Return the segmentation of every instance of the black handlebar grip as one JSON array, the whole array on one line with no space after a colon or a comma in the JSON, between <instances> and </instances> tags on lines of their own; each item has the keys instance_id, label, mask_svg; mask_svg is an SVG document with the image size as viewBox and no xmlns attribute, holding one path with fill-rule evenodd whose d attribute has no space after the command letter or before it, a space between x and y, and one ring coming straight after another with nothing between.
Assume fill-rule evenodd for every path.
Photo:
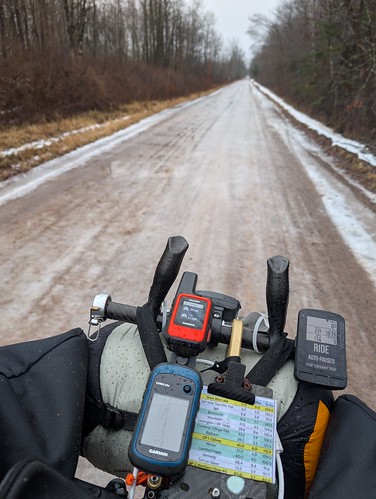
<instances>
[{"instance_id":1,"label":"black handlebar grip","mask_svg":"<svg viewBox=\"0 0 376 499\"><path fill-rule=\"evenodd\" d=\"M267 262L267 273L266 298L270 328L269 329L270 339L271 343L277 340L283 333L285 325L286 319L289 296L289 260L285 257L279 255L268 259Z\"/></svg>"},{"instance_id":2,"label":"black handlebar grip","mask_svg":"<svg viewBox=\"0 0 376 499\"><path fill-rule=\"evenodd\" d=\"M185 238L181 236L174 236L169 238L166 247L158 264L154 275L153 282L151 286L147 303L153 315L154 319L156 319L163 301L176 278L178 274L185 254L189 246Z\"/></svg>"},{"instance_id":3,"label":"black handlebar grip","mask_svg":"<svg viewBox=\"0 0 376 499\"><path fill-rule=\"evenodd\" d=\"M127 322L131 323L136 324L137 318L137 307L109 301L106 308L105 314L105 318L106 318L123 322Z\"/></svg>"}]
</instances>

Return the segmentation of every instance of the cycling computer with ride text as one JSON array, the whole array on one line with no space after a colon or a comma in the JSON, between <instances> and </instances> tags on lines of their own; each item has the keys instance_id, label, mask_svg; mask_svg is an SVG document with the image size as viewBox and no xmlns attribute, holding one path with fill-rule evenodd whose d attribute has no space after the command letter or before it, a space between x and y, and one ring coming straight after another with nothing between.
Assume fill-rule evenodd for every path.
<instances>
[{"instance_id":1,"label":"cycling computer with ride text","mask_svg":"<svg viewBox=\"0 0 376 499\"><path fill-rule=\"evenodd\" d=\"M170 476L178 474L184 470L187 464L196 415L199 407L199 402L202 389L202 382L200 374L192 368L175 364L161 363L151 372L144 395L141 408L131 443L129 447L129 457L132 464L143 471L163 476Z\"/></svg>"},{"instance_id":2,"label":"cycling computer with ride text","mask_svg":"<svg viewBox=\"0 0 376 499\"><path fill-rule=\"evenodd\" d=\"M311 309L303 309L299 311L296 344L294 375L297 380L323 386L333 390L346 388L347 383L346 347L345 342L345 321L343 317L337 314L326 311Z\"/></svg>"}]
</instances>

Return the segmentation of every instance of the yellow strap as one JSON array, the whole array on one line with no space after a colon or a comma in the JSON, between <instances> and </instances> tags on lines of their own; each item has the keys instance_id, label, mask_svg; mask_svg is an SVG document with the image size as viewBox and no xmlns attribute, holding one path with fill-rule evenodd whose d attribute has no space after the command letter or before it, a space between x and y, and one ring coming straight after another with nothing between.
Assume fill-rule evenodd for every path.
<instances>
[{"instance_id":1,"label":"yellow strap","mask_svg":"<svg viewBox=\"0 0 376 499\"><path fill-rule=\"evenodd\" d=\"M329 421L330 413L325 404L321 401L319 401L316 420L314 428L310 436L309 440L305 446L304 453L305 479L306 479L305 486L305 494L307 495L315 476L321 449L327 426Z\"/></svg>"}]
</instances>

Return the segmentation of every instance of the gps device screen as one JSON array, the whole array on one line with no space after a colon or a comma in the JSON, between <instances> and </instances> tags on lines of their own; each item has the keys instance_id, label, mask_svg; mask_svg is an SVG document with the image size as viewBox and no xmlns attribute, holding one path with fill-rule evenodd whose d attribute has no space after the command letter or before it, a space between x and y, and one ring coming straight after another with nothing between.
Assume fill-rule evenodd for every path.
<instances>
[{"instance_id":1,"label":"gps device screen","mask_svg":"<svg viewBox=\"0 0 376 499\"><path fill-rule=\"evenodd\" d=\"M206 315L207 303L203 301L183 296L179 303L179 306L175 318L174 322L179 325L200 330L203 328L204 322Z\"/></svg>"},{"instance_id":2,"label":"gps device screen","mask_svg":"<svg viewBox=\"0 0 376 499\"><path fill-rule=\"evenodd\" d=\"M142 444L160 448L161 449L179 452L186 419L189 407L189 400L158 393L154 393L152 397L149 409L149 414L141 435L140 442Z\"/></svg>"},{"instance_id":3,"label":"gps device screen","mask_svg":"<svg viewBox=\"0 0 376 499\"><path fill-rule=\"evenodd\" d=\"M141 408L129 449L129 457L132 464L143 471L164 476L169 476L177 474L184 470L187 464L196 415L198 410L200 397L202 389L202 382L200 374L189 367L176 364L161 363L151 373L145 391Z\"/></svg>"},{"instance_id":4,"label":"gps device screen","mask_svg":"<svg viewBox=\"0 0 376 499\"><path fill-rule=\"evenodd\" d=\"M306 332L307 340L310 341L327 344L333 345L337 345L338 326L338 322L335 320L326 319L321 317L314 317L307 314L307 328Z\"/></svg>"},{"instance_id":5,"label":"gps device screen","mask_svg":"<svg viewBox=\"0 0 376 499\"><path fill-rule=\"evenodd\" d=\"M296 342L295 364L294 373L296 379L314 384L321 385L331 389L342 389L346 387L347 383L346 353L345 338L345 322L342 316L331 312L311 309L304 309L299 312Z\"/></svg>"}]
</instances>

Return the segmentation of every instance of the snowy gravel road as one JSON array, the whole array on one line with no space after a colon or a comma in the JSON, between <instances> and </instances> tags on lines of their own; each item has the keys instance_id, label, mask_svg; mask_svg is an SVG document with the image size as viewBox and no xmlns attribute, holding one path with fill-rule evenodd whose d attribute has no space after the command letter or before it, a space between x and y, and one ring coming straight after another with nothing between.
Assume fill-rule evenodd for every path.
<instances>
[{"instance_id":1,"label":"snowy gravel road","mask_svg":"<svg viewBox=\"0 0 376 499\"><path fill-rule=\"evenodd\" d=\"M348 391L357 395L376 408L374 384L376 345L376 222L373 208L330 171L331 159L300 131L294 128L273 102L247 81L242 81L188 105L166 112L94 145L88 146L0 186L0 267L2 298L1 344L49 336L80 325L85 330L92 297L98 292L110 292L114 300L140 305L146 299L155 267L169 235L184 235L190 244L182 269L199 273L199 287L223 292L235 296L242 302L243 312L265 311L266 258L276 254L286 255L291 261L290 283L291 289L287 327L290 335L295 336L297 311L305 307L329 309L344 316L347 322L349 377Z\"/></svg>"}]
</instances>

